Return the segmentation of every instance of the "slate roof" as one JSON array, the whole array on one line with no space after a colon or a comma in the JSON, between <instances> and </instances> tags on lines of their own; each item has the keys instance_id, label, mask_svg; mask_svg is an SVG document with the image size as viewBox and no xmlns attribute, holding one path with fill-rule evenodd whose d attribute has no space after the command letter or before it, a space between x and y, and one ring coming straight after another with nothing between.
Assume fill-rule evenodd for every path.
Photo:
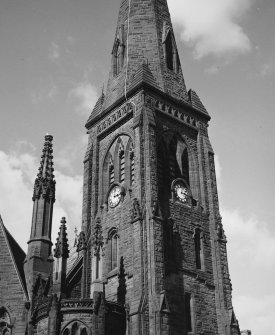
<instances>
[{"instance_id":1,"label":"slate roof","mask_svg":"<svg viewBox=\"0 0 275 335\"><path fill-rule=\"evenodd\" d=\"M87 121L87 124L93 119L100 114L101 114L103 107L103 105L105 97L104 93L102 93L102 94L97 101L94 108L93 109Z\"/></svg>"},{"instance_id":2,"label":"slate roof","mask_svg":"<svg viewBox=\"0 0 275 335\"><path fill-rule=\"evenodd\" d=\"M190 89L188 93L192 106L193 107L203 113L207 115L209 115L206 109L202 103L198 95L194 90Z\"/></svg>"},{"instance_id":3,"label":"slate roof","mask_svg":"<svg viewBox=\"0 0 275 335\"><path fill-rule=\"evenodd\" d=\"M20 280L25 293L26 293L27 296L27 288L25 276L24 271L24 261L26 257L25 253L4 225L1 216L0 217L0 229L2 229L4 237L11 254L12 258L14 264Z\"/></svg>"},{"instance_id":4,"label":"slate roof","mask_svg":"<svg viewBox=\"0 0 275 335\"><path fill-rule=\"evenodd\" d=\"M130 84L130 86L128 89L128 91L142 83L144 84L144 83L149 85L160 90L160 88L157 84L155 79L147 63L143 62L139 67L134 75Z\"/></svg>"}]
</instances>

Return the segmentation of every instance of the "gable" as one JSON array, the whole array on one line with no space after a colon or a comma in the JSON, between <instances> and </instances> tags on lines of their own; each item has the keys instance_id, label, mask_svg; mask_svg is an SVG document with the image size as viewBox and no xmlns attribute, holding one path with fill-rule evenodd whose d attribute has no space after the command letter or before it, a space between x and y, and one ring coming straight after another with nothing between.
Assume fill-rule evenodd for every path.
<instances>
[{"instance_id":1,"label":"gable","mask_svg":"<svg viewBox=\"0 0 275 335\"><path fill-rule=\"evenodd\" d=\"M27 298L27 293L26 282L24 272L24 260L26 256L24 252L6 228L3 223L1 216L0 217L0 262L1 266L0 271L1 280L0 293L0 298L5 297L7 294L6 289L8 285L9 289L8 292L23 295ZM6 300L9 298L8 296Z\"/></svg>"}]
</instances>

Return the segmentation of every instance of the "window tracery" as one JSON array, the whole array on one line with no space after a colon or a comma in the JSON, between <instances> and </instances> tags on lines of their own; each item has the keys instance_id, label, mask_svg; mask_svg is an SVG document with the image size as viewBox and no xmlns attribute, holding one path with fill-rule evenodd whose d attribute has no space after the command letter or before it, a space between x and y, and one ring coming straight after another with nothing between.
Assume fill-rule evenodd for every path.
<instances>
[{"instance_id":1,"label":"window tracery","mask_svg":"<svg viewBox=\"0 0 275 335\"><path fill-rule=\"evenodd\" d=\"M134 183L135 177L135 163L134 146L131 138L127 135L122 134L116 138L112 144L108 149L106 153L105 158L103 162L102 175L102 199L106 204L108 201L108 195L112 187L116 184L123 184L119 186L126 187L130 187Z\"/></svg>"},{"instance_id":2,"label":"window tracery","mask_svg":"<svg viewBox=\"0 0 275 335\"><path fill-rule=\"evenodd\" d=\"M130 160L130 184L131 186L134 182L135 178L135 162L134 149L133 144L131 144L130 151L130 156L129 154Z\"/></svg>"},{"instance_id":3,"label":"window tracery","mask_svg":"<svg viewBox=\"0 0 275 335\"><path fill-rule=\"evenodd\" d=\"M111 186L114 182L114 165L113 160L111 155L110 154L109 165L109 185Z\"/></svg>"},{"instance_id":4,"label":"window tracery","mask_svg":"<svg viewBox=\"0 0 275 335\"><path fill-rule=\"evenodd\" d=\"M124 181L125 177L125 153L123 144L121 141L119 149L119 181L122 182Z\"/></svg>"},{"instance_id":5,"label":"window tracery","mask_svg":"<svg viewBox=\"0 0 275 335\"><path fill-rule=\"evenodd\" d=\"M83 323L78 321L74 321L67 326L62 333L62 335L88 335L88 332L86 327Z\"/></svg>"}]
</instances>

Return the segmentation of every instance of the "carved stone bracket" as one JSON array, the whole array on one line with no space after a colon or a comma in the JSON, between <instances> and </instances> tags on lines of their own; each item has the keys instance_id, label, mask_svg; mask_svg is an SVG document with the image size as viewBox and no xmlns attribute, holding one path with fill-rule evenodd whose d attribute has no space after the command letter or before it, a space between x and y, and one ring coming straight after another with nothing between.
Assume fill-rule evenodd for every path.
<instances>
[{"instance_id":1,"label":"carved stone bracket","mask_svg":"<svg viewBox=\"0 0 275 335\"><path fill-rule=\"evenodd\" d=\"M87 243L85 233L82 231L81 231L78 238L77 248L77 252L81 251L82 250L86 250L87 246Z\"/></svg>"}]
</instances>

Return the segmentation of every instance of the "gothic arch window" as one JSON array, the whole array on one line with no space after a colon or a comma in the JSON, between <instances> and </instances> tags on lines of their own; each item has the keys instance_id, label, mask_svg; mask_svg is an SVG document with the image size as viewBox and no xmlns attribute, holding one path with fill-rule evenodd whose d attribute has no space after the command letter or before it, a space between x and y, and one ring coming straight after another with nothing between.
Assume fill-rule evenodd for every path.
<instances>
[{"instance_id":1,"label":"gothic arch window","mask_svg":"<svg viewBox=\"0 0 275 335\"><path fill-rule=\"evenodd\" d=\"M114 165L113 160L111 155L110 155L108 168L109 172L109 186L111 186L114 182Z\"/></svg>"},{"instance_id":2,"label":"gothic arch window","mask_svg":"<svg viewBox=\"0 0 275 335\"><path fill-rule=\"evenodd\" d=\"M108 201L107 199L110 189L116 184L122 184L124 188L124 184L129 187L133 184L135 177L134 170L135 166L134 153L134 148L132 140L127 134L122 134L115 138L108 148L106 154L102 163L102 167L101 190L102 201L106 203Z\"/></svg>"},{"instance_id":3,"label":"gothic arch window","mask_svg":"<svg viewBox=\"0 0 275 335\"><path fill-rule=\"evenodd\" d=\"M119 146L119 181L120 183L124 182L125 178L125 152L124 147L122 141Z\"/></svg>"},{"instance_id":4,"label":"gothic arch window","mask_svg":"<svg viewBox=\"0 0 275 335\"><path fill-rule=\"evenodd\" d=\"M194 231L193 239L194 238L195 256L196 268L200 270L201 270L204 268L204 264L203 245L202 241L203 237L203 234L201 230L202 229L196 228Z\"/></svg>"},{"instance_id":5,"label":"gothic arch window","mask_svg":"<svg viewBox=\"0 0 275 335\"><path fill-rule=\"evenodd\" d=\"M102 276L102 248L100 247L98 251L94 254L93 261L93 281L101 278Z\"/></svg>"},{"instance_id":6,"label":"gothic arch window","mask_svg":"<svg viewBox=\"0 0 275 335\"><path fill-rule=\"evenodd\" d=\"M109 252L109 265L110 263L109 270L111 271L117 268L118 268L119 261L118 250L119 242L118 244L119 238L119 237L117 233L117 229L116 228L112 228L109 232L108 236L108 240L109 248L108 246Z\"/></svg>"},{"instance_id":7,"label":"gothic arch window","mask_svg":"<svg viewBox=\"0 0 275 335\"><path fill-rule=\"evenodd\" d=\"M171 30L167 33L166 38L164 44L164 49L165 55L166 65L168 69L177 73L179 69L179 58L178 54L174 37L171 31Z\"/></svg>"},{"instance_id":8,"label":"gothic arch window","mask_svg":"<svg viewBox=\"0 0 275 335\"><path fill-rule=\"evenodd\" d=\"M130 143L129 154L129 167L130 181L130 185L133 185L135 178L135 161L134 148L133 143Z\"/></svg>"},{"instance_id":9,"label":"gothic arch window","mask_svg":"<svg viewBox=\"0 0 275 335\"><path fill-rule=\"evenodd\" d=\"M188 154L186 145L181 139L176 136L174 136L171 141L169 145L168 151L169 153L169 165L170 179L171 181L177 178L181 178L185 180L189 186L189 167Z\"/></svg>"},{"instance_id":10,"label":"gothic arch window","mask_svg":"<svg viewBox=\"0 0 275 335\"><path fill-rule=\"evenodd\" d=\"M189 293L185 293L184 298L185 312L185 316L186 332L188 333L193 331L193 317L194 319L193 310L194 312L193 305L193 298L191 294Z\"/></svg>"}]
</instances>

